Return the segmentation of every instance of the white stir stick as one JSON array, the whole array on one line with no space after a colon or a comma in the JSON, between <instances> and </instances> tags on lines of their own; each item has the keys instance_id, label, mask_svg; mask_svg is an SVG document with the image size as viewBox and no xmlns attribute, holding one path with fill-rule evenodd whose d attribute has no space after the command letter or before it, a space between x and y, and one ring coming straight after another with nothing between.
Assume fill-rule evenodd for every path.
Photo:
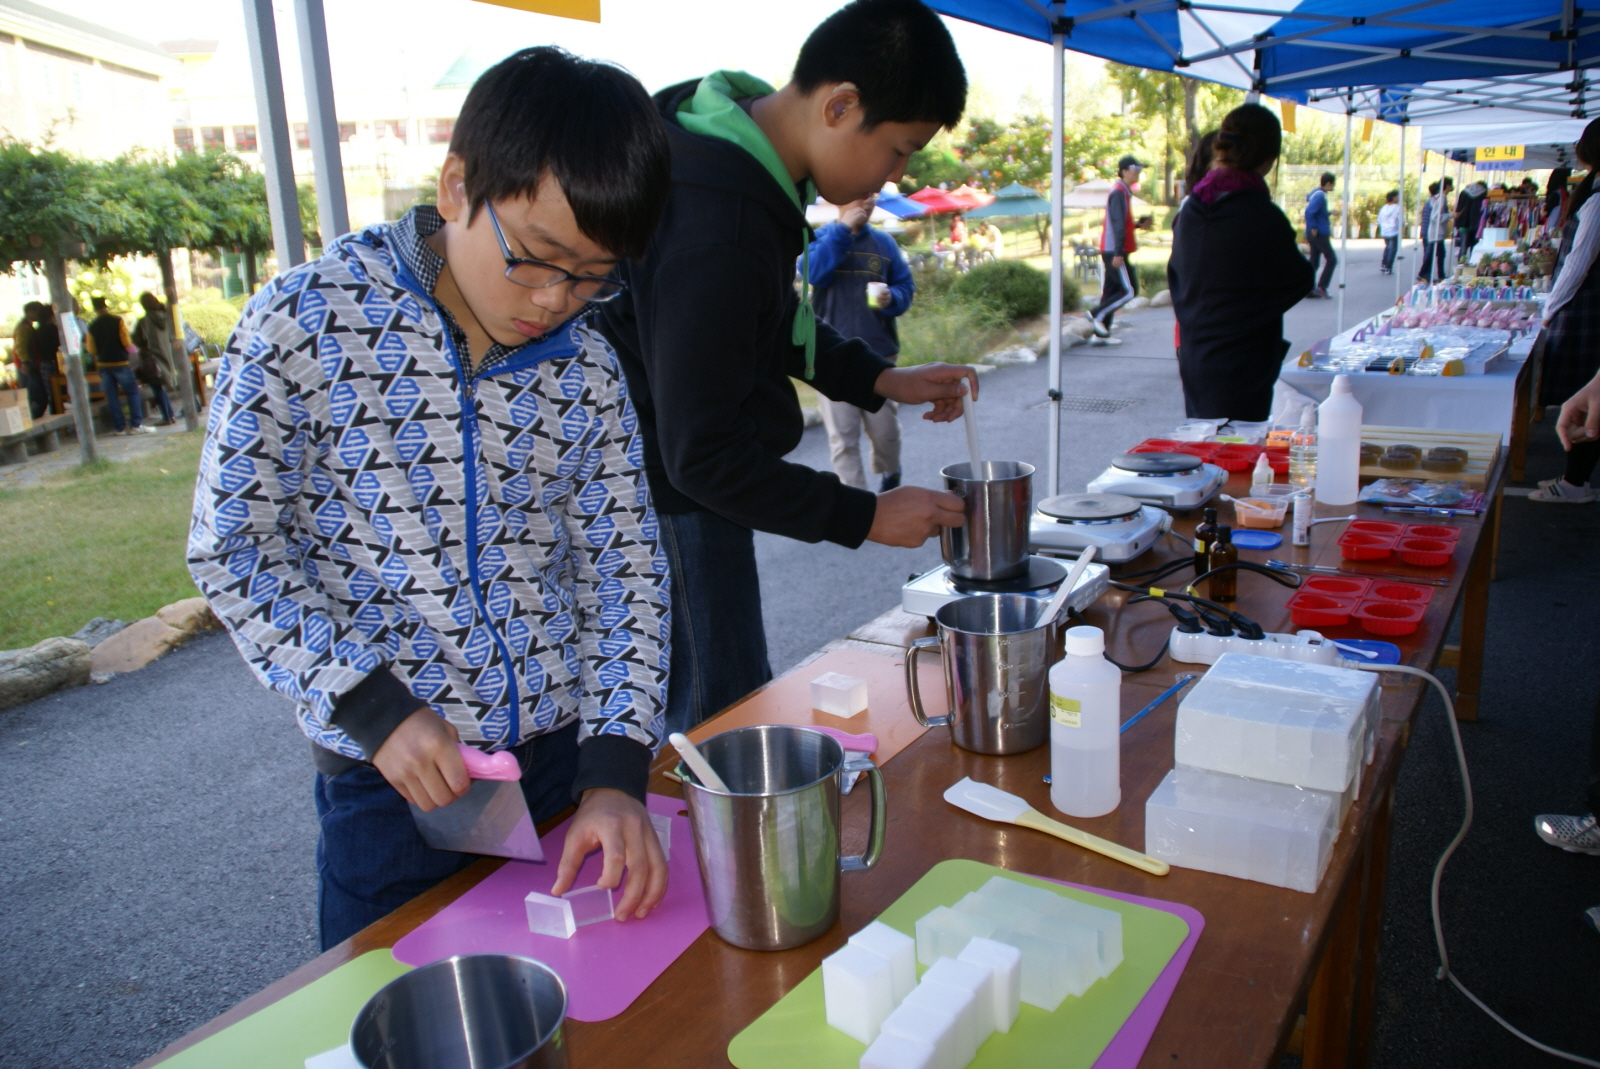
<instances>
[{"instance_id":1,"label":"white stir stick","mask_svg":"<svg viewBox=\"0 0 1600 1069\"><path fill-rule=\"evenodd\" d=\"M986 477L981 463L975 411L975 400L971 397L970 384L968 391L962 395L963 415L968 448L972 479L978 480Z\"/></svg>"},{"instance_id":2,"label":"white stir stick","mask_svg":"<svg viewBox=\"0 0 1600 1069\"><path fill-rule=\"evenodd\" d=\"M690 740L684 734L675 732L669 735L669 742L677 751L704 788L727 795L732 793Z\"/></svg>"},{"instance_id":3,"label":"white stir stick","mask_svg":"<svg viewBox=\"0 0 1600 1069\"><path fill-rule=\"evenodd\" d=\"M1096 553L1096 547L1091 545L1085 548L1072 566L1063 582L1046 607L1044 614L1039 618L1042 624L1055 621L1065 606L1072 591Z\"/></svg>"}]
</instances>

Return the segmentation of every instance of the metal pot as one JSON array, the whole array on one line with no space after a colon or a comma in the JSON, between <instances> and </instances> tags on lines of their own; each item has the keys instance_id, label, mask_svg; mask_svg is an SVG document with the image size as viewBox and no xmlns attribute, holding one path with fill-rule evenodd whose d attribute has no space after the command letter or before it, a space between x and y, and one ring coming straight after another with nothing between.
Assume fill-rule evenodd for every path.
<instances>
[{"instance_id":1,"label":"metal pot","mask_svg":"<svg viewBox=\"0 0 1600 1069\"><path fill-rule=\"evenodd\" d=\"M483 954L452 957L429 964L396 978L371 998L353 1021L350 1044L358 1063L366 1069L568 1069L563 1030L568 997L562 980L551 968L535 960L511 955Z\"/></svg>"},{"instance_id":2,"label":"metal pot","mask_svg":"<svg viewBox=\"0 0 1600 1069\"><path fill-rule=\"evenodd\" d=\"M941 472L946 490L964 499L965 526L942 528L940 538L943 559L957 578L979 581L1001 581L1019 577L1028 571L1029 522L1032 509L1031 479L1035 469L1031 464L1009 461L985 461L979 478L973 477L971 463L948 464Z\"/></svg>"}]
</instances>

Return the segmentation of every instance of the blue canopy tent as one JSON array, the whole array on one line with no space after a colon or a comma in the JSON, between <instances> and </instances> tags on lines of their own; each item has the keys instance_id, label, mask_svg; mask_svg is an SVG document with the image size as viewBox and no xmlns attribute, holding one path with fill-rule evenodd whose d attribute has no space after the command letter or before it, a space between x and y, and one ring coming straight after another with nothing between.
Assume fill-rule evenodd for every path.
<instances>
[{"instance_id":1,"label":"blue canopy tent","mask_svg":"<svg viewBox=\"0 0 1600 1069\"><path fill-rule=\"evenodd\" d=\"M1054 130L1062 127L1065 48L1117 62L1194 77L1290 99L1303 99L1306 92L1357 86L1424 86L1454 79L1552 76L1600 65L1600 13L1588 13L1560 0L1531 0L1510 5L1499 0L1163 0L927 0L930 6L946 15L1053 45L1052 109ZM1049 394L1053 401L1061 399L1061 259L1059 246L1052 250ZM1060 406L1051 404L1048 493L1060 493ZM1060 137L1052 138L1052 233L1060 234L1063 161ZM1403 113L1376 117L1404 122ZM1351 109L1347 109L1347 161Z\"/></svg>"}]
</instances>

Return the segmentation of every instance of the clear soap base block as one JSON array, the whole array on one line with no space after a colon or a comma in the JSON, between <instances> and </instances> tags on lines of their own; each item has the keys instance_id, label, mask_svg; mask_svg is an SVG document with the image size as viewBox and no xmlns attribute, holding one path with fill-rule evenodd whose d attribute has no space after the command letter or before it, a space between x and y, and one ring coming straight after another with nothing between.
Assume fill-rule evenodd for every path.
<instances>
[{"instance_id":1,"label":"clear soap base block","mask_svg":"<svg viewBox=\"0 0 1600 1069\"><path fill-rule=\"evenodd\" d=\"M570 938L581 926L614 919L612 889L592 886L572 890L558 897L531 891L524 899L530 932L564 939Z\"/></svg>"}]
</instances>

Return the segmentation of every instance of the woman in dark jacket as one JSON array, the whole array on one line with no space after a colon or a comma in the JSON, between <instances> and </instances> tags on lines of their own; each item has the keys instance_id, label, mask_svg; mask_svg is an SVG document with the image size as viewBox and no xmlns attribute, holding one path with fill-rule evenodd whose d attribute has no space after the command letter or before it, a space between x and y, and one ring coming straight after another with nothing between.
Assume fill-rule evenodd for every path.
<instances>
[{"instance_id":1,"label":"woman in dark jacket","mask_svg":"<svg viewBox=\"0 0 1600 1069\"><path fill-rule=\"evenodd\" d=\"M1249 103L1231 111L1220 125L1214 145L1215 164L1186 199L1174 223L1174 246L1167 277L1180 333L1179 366L1188 417L1255 422L1269 419L1275 384L1287 346L1282 336L1282 314L1310 292L1314 280L1310 263L1299 252L1292 225L1271 199L1263 176L1275 165L1282 142L1278 119L1265 107Z\"/></svg>"},{"instance_id":2,"label":"woman in dark jacket","mask_svg":"<svg viewBox=\"0 0 1600 1069\"><path fill-rule=\"evenodd\" d=\"M136 375L139 381L150 386L163 418L159 425L166 426L176 422L173 406L167 391L177 383L168 326L168 314L163 304L151 292L144 292L139 299L145 313L136 326L133 339L140 353L140 365Z\"/></svg>"}]
</instances>

